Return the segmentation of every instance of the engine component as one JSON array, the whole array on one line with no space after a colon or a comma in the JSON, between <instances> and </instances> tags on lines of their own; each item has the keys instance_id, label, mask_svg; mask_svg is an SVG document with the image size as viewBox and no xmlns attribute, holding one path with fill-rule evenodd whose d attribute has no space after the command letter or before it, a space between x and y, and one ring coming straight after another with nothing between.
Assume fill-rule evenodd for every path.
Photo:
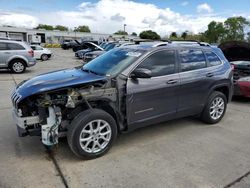
<instances>
[{"instance_id":1,"label":"engine component","mask_svg":"<svg viewBox=\"0 0 250 188\"><path fill-rule=\"evenodd\" d=\"M58 143L58 128L61 122L62 117L61 114L60 108L56 107L48 107L49 115L49 116L47 119L47 123L46 125L42 125L41 129L42 131L42 140L43 144L49 146L54 145Z\"/></svg>"}]
</instances>

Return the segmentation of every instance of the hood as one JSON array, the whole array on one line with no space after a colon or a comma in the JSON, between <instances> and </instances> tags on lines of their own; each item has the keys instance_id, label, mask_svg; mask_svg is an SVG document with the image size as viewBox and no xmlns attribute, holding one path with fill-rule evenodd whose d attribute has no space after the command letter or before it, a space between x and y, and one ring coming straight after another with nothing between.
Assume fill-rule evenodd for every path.
<instances>
[{"instance_id":1,"label":"hood","mask_svg":"<svg viewBox=\"0 0 250 188\"><path fill-rule=\"evenodd\" d=\"M16 92L22 97L18 100L20 101L29 96L43 92L58 89L77 85L82 84L104 80L107 78L104 76L100 76L82 71L80 68L75 68L71 69L67 69L48 73L40 75L23 82L18 85L15 91Z\"/></svg>"}]
</instances>

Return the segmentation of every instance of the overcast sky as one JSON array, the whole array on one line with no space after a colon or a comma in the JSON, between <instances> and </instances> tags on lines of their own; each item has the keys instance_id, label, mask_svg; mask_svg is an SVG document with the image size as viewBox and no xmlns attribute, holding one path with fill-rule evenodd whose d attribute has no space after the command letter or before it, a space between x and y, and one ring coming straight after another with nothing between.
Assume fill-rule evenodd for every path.
<instances>
[{"instance_id":1,"label":"overcast sky","mask_svg":"<svg viewBox=\"0 0 250 188\"><path fill-rule=\"evenodd\" d=\"M218 21L223 21L227 18L233 16L243 16L250 19L250 0L229 0L225 1L217 0L209 0L205 1L199 0L161 0L157 1L149 0L100 0L92 1L70 0L0 0L0 25L8 25L22 27L32 28L36 26L40 23L54 25L64 25L73 28L79 25L88 25L92 32L109 33L113 33L119 30L123 29L123 25L126 24L126 28L129 33L135 32L139 33L143 30L150 29L155 30L163 36L173 31L182 32L186 30L197 33L205 30L209 22L213 20Z\"/></svg>"}]
</instances>

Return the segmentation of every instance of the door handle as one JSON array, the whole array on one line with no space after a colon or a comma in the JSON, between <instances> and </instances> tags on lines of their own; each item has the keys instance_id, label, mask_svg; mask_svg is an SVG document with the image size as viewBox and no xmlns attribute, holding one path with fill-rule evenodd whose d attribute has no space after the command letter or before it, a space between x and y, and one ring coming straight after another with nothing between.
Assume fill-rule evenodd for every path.
<instances>
[{"instance_id":1,"label":"door handle","mask_svg":"<svg viewBox=\"0 0 250 188\"><path fill-rule=\"evenodd\" d=\"M3 52L6 54L11 54L11 52Z\"/></svg>"},{"instance_id":2,"label":"door handle","mask_svg":"<svg viewBox=\"0 0 250 188\"><path fill-rule=\"evenodd\" d=\"M167 81L167 84L174 84L178 82L178 80L171 80Z\"/></svg>"},{"instance_id":3,"label":"door handle","mask_svg":"<svg viewBox=\"0 0 250 188\"><path fill-rule=\"evenodd\" d=\"M215 75L212 73L208 73L207 72L206 77L213 77Z\"/></svg>"}]
</instances>

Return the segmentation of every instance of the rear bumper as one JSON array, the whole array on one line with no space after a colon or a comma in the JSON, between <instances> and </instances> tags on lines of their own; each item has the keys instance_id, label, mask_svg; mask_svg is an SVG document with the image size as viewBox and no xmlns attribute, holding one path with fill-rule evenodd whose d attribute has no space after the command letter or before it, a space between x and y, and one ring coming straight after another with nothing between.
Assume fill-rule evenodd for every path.
<instances>
[{"instance_id":1,"label":"rear bumper","mask_svg":"<svg viewBox=\"0 0 250 188\"><path fill-rule=\"evenodd\" d=\"M37 62L34 58L34 61L31 61L27 62L27 66L30 67L36 65Z\"/></svg>"}]
</instances>

